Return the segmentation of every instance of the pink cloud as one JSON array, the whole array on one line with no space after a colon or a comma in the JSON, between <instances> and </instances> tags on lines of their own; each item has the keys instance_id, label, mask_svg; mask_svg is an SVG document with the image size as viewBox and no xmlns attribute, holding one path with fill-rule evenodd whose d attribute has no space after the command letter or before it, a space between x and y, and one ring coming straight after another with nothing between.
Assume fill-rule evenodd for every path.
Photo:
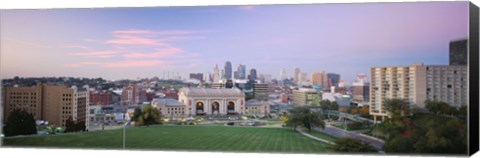
<instances>
[{"instance_id":1,"label":"pink cloud","mask_svg":"<svg viewBox=\"0 0 480 158\"><path fill-rule=\"evenodd\" d=\"M159 31L141 30L129 29L131 30L120 30L112 31L112 33L117 35L120 34L138 35L183 35L195 33L195 31L187 30L175 30Z\"/></svg>"},{"instance_id":2,"label":"pink cloud","mask_svg":"<svg viewBox=\"0 0 480 158\"><path fill-rule=\"evenodd\" d=\"M75 68L83 66L80 64L66 64L63 66L68 67Z\"/></svg>"},{"instance_id":3,"label":"pink cloud","mask_svg":"<svg viewBox=\"0 0 480 158\"><path fill-rule=\"evenodd\" d=\"M69 67L73 67L92 66L99 66L107 68L130 68L147 67L156 66L164 64L168 64L168 62L166 62L159 60L120 60L122 61L106 62L82 62L70 64L66 64L63 66Z\"/></svg>"},{"instance_id":4,"label":"pink cloud","mask_svg":"<svg viewBox=\"0 0 480 158\"><path fill-rule=\"evenodd\" d=\"M62 47L65 48L69 48L84 49L89 49L91 48L81 45L74 44L72 45L66 45Z\"/></svg>"},{"instance_id":5,"label":"pink cloud","mask_svg":"<svg viewBox=\"0 0 480 158\"><path fill-rule=\"evenodd\" d=\"M8 38L5 39L5 40L14 42L28 45L36 47L48 48L52 48L49 46L45 45L31 42L19 40Z\"/></svg>"},{"instance_id":6,"label":"pink cloud","mask_svg":"<svg viewBox=\"0 0 480 158\"><path fill-rule=\"evenodd\" d=\"M156 52L154 53L133 53L125 54L124 57L128 59L135 58L158 58L170 56L178 54L184 51L180 48L172 47L168 48L162 48L156 49Z\"/></svg>"},{"instance_id":7,"label":"pink cloud","mask_svg":"<svg viewBox=\"0 0 480 158\"><path fill-rule=\"evenodd\" d=\"M160 31L142 30L131 29L127 30L118 30L112 31L112 38L105 41L106 44L115 45L135 45L158 46L164 46L169 45L164 42L178 41L190 40L201 39L205 39L205 37L195 36L188 36L188 35L201 32L202 31L182 30L172 30Z\"/></svg>"},{"instance_id":8,"label":"pink cloud","mask_svg":"<svg viewBox=\"0 0 480 158\"><path fill-rule=\"evenodd\" d=\"M111 62L103 63L102 66L112 68L125 68L142 67L147 67L159 65L163 64L167 64L166 63L159 60L127 60L123 61Z\"/></svg>"},{"instance_id":9,"label":"pink cloud","mask_svg":"<svg viewBox=\"0 0 480 158\"><path fill-rule=\"evenodd\" d=\"M98 39L86 38L84 39L83 40L83 41L90 42L99 42L99 40Z\"/></svg>"},{"instance_id":10,"label":"pink cloud","mask_svg":"<svg viewBox=\"0 0 480 158\"><path fill-rule=\"evenodd\" d=\"M256 6L247 5L245 6L239 6L239 9L245 10L249 11L254 9L255 7Z\"/></svg>"},{"instance_id":11,"label":"pink cloud","mask_svg":"<svg viewBox=\"0 0 480 158\"><path fill-rule=\"evenodd\" d=\"M108 51L100 51L88 52L76 53L72 53L69 55L78 56L86 57L97 58L108 58L116 56L116 55L120 53L119 52L113 51L106 50Z\"/></svg>"},{"instance_id":12,"label":"pink cloud","mask_svg":"<svg viewBox=\"0 0 480 158\"><path fill-rule=\"evenodd\" d=\"M169 36L171 37L167 37L160 40L166 42L177 41L193 40L207 39L205 38L207 37L200 36Z\"/></svg>"},{"instance_id":13,"label":"pink cloud","mask_svg":"<svg viewBox=\"0 0 480 158\"><path fill-rule=\"evenodd\" d=\"M63 66L67 67L76 68L86 66L94 66L108 68L120 68L141 67L145 67L161 65L174 65L184 61L198 57L198 54L190 53L184 53L183 49L170 44L170 42L200 39L205 39L205 37L197 36L191 36L188 34L198 33L198 32L187 30L170 30L162 31L140 30L131 29L129 30L120 30L112 31L112 37L103 41L99 41L94 39L84 39L84 41L101 42L99 43L112 48L103 51L79 52L70 53L69 55L74 56L94 58L100 58L105 61L82 61L75 63L66 64ZM81 45L68 45L67 48L88 48ZM111 58L107 60L103 58ZM121 57L119 58L113 58L114 57Z\"/></svg>"},{"instance_id":14,"label":"pink cloud","mask_svg":"<svg viewBox=\"0 0 480 158\"><path fill-rule=\"evenodd\" d=\"M115 35L113 39L108 40L104 43L108 44L112 44L127 45L144 45L153 46L162 45L161 41L157 39L147 38L138 36L126 35Z\"/></svg>"}]
</instances>

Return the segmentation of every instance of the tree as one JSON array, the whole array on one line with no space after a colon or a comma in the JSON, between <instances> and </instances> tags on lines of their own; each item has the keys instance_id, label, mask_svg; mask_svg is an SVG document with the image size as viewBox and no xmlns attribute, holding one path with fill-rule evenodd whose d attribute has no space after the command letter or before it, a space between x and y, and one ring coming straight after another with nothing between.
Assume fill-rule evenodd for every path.
<instances>
[{"instance_id":1,"label":"tree","mask_svg":"<svg viewBox=\"0 0 480 158\"><path fill-rule=\"evenodd\" d=\"M288 116L287 126L292 127L295 131L298 126L303 126L309 130L311 133L311 129L315 127L319 127L323 128L325 127L325 123L323 121L323 116L320 112L313 111L306 107L296 107L296 108L289 110L290 114Z\"/></svg>"},{"instance_id":2,"label":"tree","mask_svg":"<svg viewBox=\"0 0 480 158\"><path fill-rule=\"evenodd\" d=\"M32 115L25 111L16 109L12 111L7 119L6 126L5 124L4 130L5 136L28 135L35 134L37 134L36 124L33 115Z\"/></svg>"},{"instance_id":3,"label":"tree","mask_svg":"<svg viewBox=\"0 0 480 158\"><path fill-rule=\"evenodd\" d=\"M320 108L323 110L335 110L335 111L339 110L339 108L338 110L339 106L336 102L332 102L328 100L322 100L320 103Z\"/></svg>"},{"instance_id":4,"label":"tree","mask_svg":"<svg viewBox=\"0 0 480 158\"><path fill-rule=\"evenodd\" d=\"M147 125L147 126L149 125L161 123L161 118L160 111L156 108L150 105L147 105L142 108L144 109L138 112L138 110L135 110L134 115L133 117L132 120L134 120L136 121L136 125L140 126ZM136 113L138 114L136 117L135 114ZM133 118L135 118L137 119L134 119Z\"/></svg>"},{"instance_id":5,"label":"tree","mask_svg":"<svg viewBox=\"0 0 480 158\"><path fill-rule=\"evenodd\" d=\"M432 113L424 113L426 114L408 116L396 117L393 118L376 125L373 132L376 135L380 135L385 138L384 151L388 153L428 153L447 154L445 153L454 154L463 154L467 153L467 130L466 123L458 118L444 115L439 115Z\"/></svg>"},{"instance_id":6,"label":"tree","mask_svg":"<svg viewBox=\"0 0 480 158\"><path fill-rule=\"evenodd\" d=\"M282 126L287 124L289 117L288 118L288 113L284 112L283 114L280 114L280 121L282 122Z\"/></svg>"},{"instance_id":7,"label":"tree","mask_svg":"<svg viewBox=\"0 0 480 158\"><path fill-rule=\"evenodd\" d=\"M335 141L335 145L334 145L331 147L334 151L339 152L353 152L358 153L373 152L377 152L377 150L372 146L368 143L362 142L359 140L351 138L340 138L336 140Z\"/></svg>"},{"instance_id":8,"label":"tree","mask_svg":"<svg viewBox=\"0 0 480 158\"><path fill-rule=\"evenodd\" d=\"M75 122L74 122L72 117L70 116L66 121L65 126L65 130L64 132L66 133L73 132L77 131Z\"/></svg>"},{"instance_id":9,"label":"tree","mask_svg":"<svg viewBox=\"0 0 480 158\"><path fill-rule=\"evenodd\" d=\"M86 126L84 121L77 122L73 121L72 117L69 117L66 121L65 127L65 131L64 131L65 133L74 132L84 131L86 130Z\"/></svg>"},{"instance_id":10,"label":"tree","mask_svg":"<svg viewBox=\"0 0 480 158\"><path fill-rule=\"evenodd\" d=\"M386 110L390 112L393 116L400 116L409 115L410 113L410 106L408 102L402 99L398 99L394 98L395 99L387 99L385 100L385 104Z\"/></svg>"},{"instance_id":11,"label":"tree","mask_svg":"<svg viewBox=\"0 0 480 158\"><path fill-rule=\"evenodd\" d=\"M348 108L344 107L340 107L339 110L339 111L344 113L348 113Z\"/></svg>"},{"instance_id":12,"label":"tree","mask_svg":"<svg viewBox=\"0 0 480 158\"><path fill-rule=\"evenodd\" d=\"M142 110L139 108L135 108L134 113L131 119L132 120L137 120L142 114Z\"/></svg>"},{"instance_id":13,"label":"tree","mask_svg":"<svg viewBox=\"0 0 480 158\"><path fill-rule=\"evenodd\" d=\"M86 125L85 121L81 121L76 124L76 129L79 131L86 131Z\"/></svg>"},{"instance_id":14,"label":"tree","mask_svg":"<svg viewBox=\"0 0 480 158\"><path fill-rule=\"evenodd\" d=\"M466 117L467 115L467 106L463 105L459 108L458 113L458 115Z\"/></svg>"},{"instance_id":15,"label":"tree","mask_svg":"<svg viewBox=\"0 0 480 158\"><path fill-rule=\"evenodd\" d=\"M425 103L426 106L425 106L429 111L430 112L436 115L451 115L451 116L455 115L459 113L459 110L458 110L454 107L447 105L449 104L444 102L438 101L426 100Z\"/></svg>"},{"instance_id":16,"label":"tree","mask_svg":"<svg viewBox=\"0 0 480 158\"><path fill-rule=\"evenodd\" d=\"M359 113L359 109L358 111L357 108L354 108L350 109L350 114L354 115Z\"/></svg>"},{"instance_id":17,"label":"tree","mask_svg":"<svg viewBox=\"0 0 480 158\"><path fill-rule=\"evenodd\" d=\"M360 108L359 113L362 117L368 117L369 115L369 107L368 109L365 105L364 107Z\"/></svg>"}]
</instances>

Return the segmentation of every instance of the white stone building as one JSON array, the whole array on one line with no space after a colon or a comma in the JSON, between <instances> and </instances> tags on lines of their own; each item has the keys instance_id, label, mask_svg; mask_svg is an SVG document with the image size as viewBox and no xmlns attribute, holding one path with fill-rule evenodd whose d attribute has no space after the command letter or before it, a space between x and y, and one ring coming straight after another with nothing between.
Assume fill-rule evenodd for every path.
<instances>
[{"instance_id":1,"label":"white stone building","mask_svg":"<svg viewBox=\"0 0 480 158\"><path fill-rule=\"evenodd\" d=\"M223 88L219 89L203 88L186 87L179 90L178 94L179 98L178 101L186 105L186 109L185 116L194 116L217 115L243 115L245 112L245 94L241 90L236 88L228 89Z\"/></svg>"}]
</instances>

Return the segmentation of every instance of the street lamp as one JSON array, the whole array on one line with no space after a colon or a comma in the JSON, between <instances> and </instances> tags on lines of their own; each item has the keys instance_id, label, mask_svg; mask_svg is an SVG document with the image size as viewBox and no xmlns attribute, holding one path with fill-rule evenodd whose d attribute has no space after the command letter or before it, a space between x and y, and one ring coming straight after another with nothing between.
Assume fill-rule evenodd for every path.
<instances>
[{"instance_id":1,"label":"street lamp","mask_svg":"<svg viewBox=\"0 0 480 158\"><path fill-rule=\"evenodd\" d=\"M123 126L123 150L125 150L126 142L126 127L129 122L126 122Z\"/></svg>"},{"instance_id":2,"label":"street lamp","mask_svg":"<svg viewBox=\"0 0 480 158\"><path fill-rule=\"evenodd\" d=\"M346 123L346 119L344 116L344 131L345 129L344 133L344 137L346 137L347 127Z\"/></svg>"},{"instance_id":3,"label":"street lamp","mask_svg":"<svg viewBox=\"0 0 480 158\"><path fill-rule=\"evenodd\" d=\"M125 117L128 116L128 113L125 113L124 115L124 119L126 122L123 126L123 150L125 150L126 142L126 127L130 122L130 117Z\"/></svg>"}]
</instances>

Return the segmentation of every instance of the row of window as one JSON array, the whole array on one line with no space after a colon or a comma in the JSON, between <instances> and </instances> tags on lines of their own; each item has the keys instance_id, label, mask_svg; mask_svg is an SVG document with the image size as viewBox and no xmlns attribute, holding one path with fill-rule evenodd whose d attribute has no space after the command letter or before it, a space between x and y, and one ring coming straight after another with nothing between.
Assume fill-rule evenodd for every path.
<instances>
[{"instance_id":1,"label":"row of window","mask_svg":"<svg viewBox=\"0 0 480 158\"><path fill-rule=\"evenodd\" d=\"M24 95L22 96L26 95L29 95L29 93L27 92L11 92L8 94L13 95ZM30 95L36 95L36 93L30 93Z\"/></svg>"}]
</instances>

